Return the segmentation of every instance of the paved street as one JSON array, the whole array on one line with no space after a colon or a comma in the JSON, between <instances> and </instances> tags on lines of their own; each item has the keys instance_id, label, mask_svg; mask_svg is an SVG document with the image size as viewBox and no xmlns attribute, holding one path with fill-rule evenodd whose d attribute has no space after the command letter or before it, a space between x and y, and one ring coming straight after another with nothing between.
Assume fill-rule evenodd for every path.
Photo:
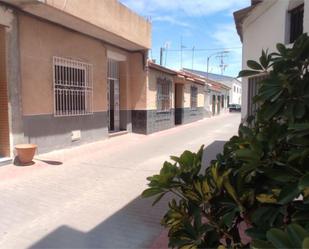
<instances>
[{"instance_id":1,"label":"paved street","mask_svg":"<svg viewBox=\"0 0 309 249\"><path fill-rule=\"evenodd\" d=\"M170 155L178 155L186 149L196 151L202 144L209 145L212 153L222 146L222 142L236 133L240 119L240 114L225 114L214 118L205 119L195 123L178 127L148 136L129 134L96 143L37 156L34 165L25 167L11 165L0 167L0 248L110 248L150 248L153 243L163 230L159 223L166 207L164 202L152 209L150 200L140 200L139 195L146 186L146 177L158 172L163 162L168 159Z\"/></svg>"}]
</instances>

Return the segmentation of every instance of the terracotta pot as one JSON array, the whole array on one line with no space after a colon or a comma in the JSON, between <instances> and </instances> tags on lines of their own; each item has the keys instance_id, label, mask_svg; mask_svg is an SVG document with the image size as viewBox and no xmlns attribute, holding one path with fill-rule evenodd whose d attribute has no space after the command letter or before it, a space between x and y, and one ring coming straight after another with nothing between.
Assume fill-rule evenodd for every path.
<instances>
[{"instance_id":1,"label":"terracotta pot","mask_svg":"<svg viewBox=\"0 0 309 249\"><path fill-rule=\"evenodd\" d=\"M37 147L37 145L33 144L18 144L20 145L16 145L15 147L19 161L24 164L26 164L31 163L35 154Z\"/></svg>"}]
</instances>

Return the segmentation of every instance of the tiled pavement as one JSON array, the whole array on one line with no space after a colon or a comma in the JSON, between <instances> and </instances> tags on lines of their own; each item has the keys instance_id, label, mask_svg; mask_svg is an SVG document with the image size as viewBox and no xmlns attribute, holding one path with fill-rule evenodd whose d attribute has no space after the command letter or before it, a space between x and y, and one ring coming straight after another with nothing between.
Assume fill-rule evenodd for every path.
<instances>
[{"instance_id":1,"label":"tiled pavement","mask_svg":"<svg viewBox=\"0 0 309 249\"><path fill-rule=\"evenodd\" d=\"M156 245L163 245L157 242L158 238L162 232L159 222L164 212L166 203L162 202L152 209L150 200L143 200L138 197L146 185L146 177L156 173L161 167L163 161L168 159L169 155L179 155L183 150L188 149L196 151L202 144L209 145L212 153L216 152L221 145L220 141L226 140L236 132L241 116L237 114L227 114L213 118L207 119L191 124L178 127L148 136L130 134L96 143L36 156L35 165L24 167L20 167L11 165L0 167L0 248L123 248L152 248Z\"/></svg>"}]
</instances>

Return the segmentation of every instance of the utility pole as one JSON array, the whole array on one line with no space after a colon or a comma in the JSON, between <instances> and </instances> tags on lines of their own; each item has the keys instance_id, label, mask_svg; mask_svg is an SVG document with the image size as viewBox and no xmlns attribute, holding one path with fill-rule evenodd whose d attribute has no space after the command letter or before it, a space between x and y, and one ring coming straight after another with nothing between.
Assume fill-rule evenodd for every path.
<instances>
[{"instance_id":1,"label":"utility pole","mask_svg":"<svg viewBox=\"0 0 309 249\"><path fill-rule=\"evenodd\" d=\"M170 46L169 42L165 42L164 48L165 52L164 66L166 66L167 62L167 60L168 50Z\"/></svg>"},{"instance_id":2,"label":"utility pole","mask_svg":"<svg viewBox=\"0 0 309 249\"><path fill-rule=\"evenodd\" d=\"M180 54L181 52L180 57L181 57L180 60L180 71L182 68L182 51L183 47L182 42L182 37L181 35L180 49Z\"/></svg>"},{"instance_id":3,"label":"utility pole","mask_svg":"<svg viewBox=\"0 0 309 249\"><path fill-rule=\"evenodd\" d=\"M183 42L182 37L181 35L180 50L180 69L184 68L183 67L183 49L187 47L183 45Z\"/></svg>"},{"instance_id":4,"label":"utility pole","mask_svg":"<svg viewBox=\"0 0 309 249\"><path fill-rule=\"evenodd\" d=\"M216 57L220 59L220 63L219 67L221 68L221 74L222 76L225 70L228 65L224 63L224 58L228 56L227 55L223 53L221 53L217 56Z\"/></svg>"},{"instance_id":5,"label":"utility pole","mask_svg":"<svg viewBox=\"0 0 309 249\"><path fill-rule=\"evenodd\" d=\"M192 51L192 71L194 68L194 60L195 50L195 46L193 46Z\"/></svg>"},{"instance_id":6,"label":"utility pole","mask_svg":"<svg viewBox=\"0 0 309 249\"><path fill-rule=\"evenodd\" d=\"M207 57L207 77L208 79L209 71L209 63L210 59L212 56L221 54L223 57L225 53L226 54L230 52L228 51L219 51L221 52L217 52L212 54Z\"/></svg>"},{"instance_id":7,"label":"utility pole","mask_svg":"<svg viewBox=\"0 0 309 249\"><path fill-rule=\"evenodd\" d=\"M162 67L163 63L163 53L164 49L162 46L160 49L160 64Z\"/></svg>"}]
</instances>

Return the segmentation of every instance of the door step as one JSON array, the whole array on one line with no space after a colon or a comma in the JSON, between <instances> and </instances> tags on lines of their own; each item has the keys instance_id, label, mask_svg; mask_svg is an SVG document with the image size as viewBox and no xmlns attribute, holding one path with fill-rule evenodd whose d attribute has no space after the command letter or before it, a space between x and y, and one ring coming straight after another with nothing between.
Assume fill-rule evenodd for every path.
<instances>
[{"instance_id":1,"label":"door step","mask_svg":"<svg viewBox=\"0 0 309 249\"><path fill-rule=\"evenodd\" d=\"M109 138L115 137L118 136L128 134L128 131L119 131L115 132L110 132L109 134Z\"/></svg>"},{"instance_id":2,"label":"door step","mask_svg":"<svg viewBox=\"0 0 309 249\"><path fill-rule=\"evenodd\" d=\"M0 157L0 166L2 166L7 165L12 163L12 158L6 157Z\"/></svg>"}]
</instances>

